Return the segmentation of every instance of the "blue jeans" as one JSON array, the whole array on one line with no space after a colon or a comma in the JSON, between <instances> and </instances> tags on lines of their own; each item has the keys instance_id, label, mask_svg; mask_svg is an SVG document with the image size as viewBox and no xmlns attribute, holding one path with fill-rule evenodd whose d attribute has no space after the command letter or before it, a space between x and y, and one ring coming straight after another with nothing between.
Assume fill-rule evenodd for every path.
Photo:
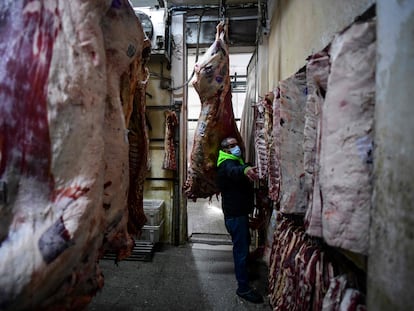
<instances>
[{"instance_id":1,"label":"blue jeans","mask_svg":"<svg viewBox=\"0 0 414 311\"><path fill-rule=\"evenodd\" d=\"M233 245L233 254L234 264L236 279L238 283L238 291L243 292L250 290L248 278L247 261L249 250L249 246L251 241L249 227L249 221L248 216L241 216L237 217L225 217L225 225L227 230L231 236Z\"/></svg>"}]
</instances>

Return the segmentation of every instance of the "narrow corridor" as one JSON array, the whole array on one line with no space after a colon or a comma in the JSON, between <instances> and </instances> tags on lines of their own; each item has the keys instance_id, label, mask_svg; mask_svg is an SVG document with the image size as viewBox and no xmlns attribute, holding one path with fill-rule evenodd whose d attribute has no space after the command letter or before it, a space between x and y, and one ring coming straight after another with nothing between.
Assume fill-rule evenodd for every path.
<instances>
[{"instance_id":1,"label":"narrow corridor","mask_svg":"<svg viewBox=\"0 0 414 311\"><path fill-rule=\"evenodd\" d=\"M189 244L178 247L163 245L154 254L152 261L122 261L116 266L112 260L101 260L100 264L105 278L105 285L102 291L96 295L87 310L92 311L143 311L147 310L156 311L161 310L176 311L197 310L201 311L250 310L271 310L267 296L267 282L268 272L266 264L261 261L255 262L250 271L251 283L264 297L265 303L256 305L240 299L236 294L236 283L233 270L232 254L230 245Z\"/></svg>"}]
</instances>

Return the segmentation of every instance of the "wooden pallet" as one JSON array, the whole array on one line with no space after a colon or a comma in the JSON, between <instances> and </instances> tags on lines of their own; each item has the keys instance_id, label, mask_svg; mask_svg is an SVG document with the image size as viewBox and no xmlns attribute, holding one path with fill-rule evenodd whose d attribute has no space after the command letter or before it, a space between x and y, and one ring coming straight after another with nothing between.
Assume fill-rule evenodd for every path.
<instances>
[{"instance_id":1,"label":"wooden pallet","mask_svg":"<svg viewBox=\"0 0 414 311\"><path fill-rule=\"evenodd\" d=\"M127 261L152 261L153 256L154 252L154 244L150 242L135 240L135 245L130 256L122 260ZM104 255L103 259L108 260L116 260L116 254L112 252L108 252Z\"/></svg>"}]
</instances>

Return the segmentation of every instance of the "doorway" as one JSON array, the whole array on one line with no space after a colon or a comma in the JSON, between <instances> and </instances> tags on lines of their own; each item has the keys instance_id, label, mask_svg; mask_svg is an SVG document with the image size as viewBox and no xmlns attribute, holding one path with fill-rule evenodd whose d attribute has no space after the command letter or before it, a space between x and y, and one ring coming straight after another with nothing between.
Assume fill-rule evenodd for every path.
<instances>
[{"instance_id":1,"label":"doorway","mask_svg":"<svg viewBox=\"0 0 414 311\"><path fill-rule=\"evenodd\" d=\"M231 244L231 240L224 225L224 218L221 206L221 199L219 195L210 199L199 199L195 202L187 200L187 226L188 237L189 241L197 243L218 244ZM232 101L234 114L237 125L240 131L240 121L245 103L246 93L246 87L247 67L253 53L229 53L230 63L230 73L232 88ZM194 134L197 124L201 108L200 98L191 83L189 83L187 90L187 153L187 162L189 158L192 150ZM187 76L191 76L196 60L195 51L188 49L187 66L188 69Z\"/></svg>"}]
</instances>

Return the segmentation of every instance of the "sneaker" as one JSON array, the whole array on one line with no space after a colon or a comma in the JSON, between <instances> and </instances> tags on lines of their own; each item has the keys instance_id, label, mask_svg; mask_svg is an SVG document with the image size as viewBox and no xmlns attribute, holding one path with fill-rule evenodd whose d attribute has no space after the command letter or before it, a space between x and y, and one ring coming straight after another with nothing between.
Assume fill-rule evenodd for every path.
<instances>
[{"instance_id":1,"label":"sneaker","mask_svg":"<svg viewBox=\"0 0 414 311\"><path fill-rule=\"evenodd\" d=\"M245 292L240 292L238 289L236 292L237 295L242 298L250 302L255 303L263 303L264 301L262 296L258 293L252 289L249 289L249 290Z\"/></svg>"}]
</instances>

